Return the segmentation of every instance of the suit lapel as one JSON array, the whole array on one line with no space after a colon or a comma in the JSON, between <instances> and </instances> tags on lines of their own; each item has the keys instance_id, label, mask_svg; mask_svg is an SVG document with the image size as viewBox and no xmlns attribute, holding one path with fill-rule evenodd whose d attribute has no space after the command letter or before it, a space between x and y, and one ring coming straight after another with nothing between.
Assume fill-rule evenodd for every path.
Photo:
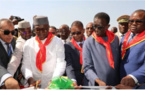
<instances>
[{"instance_id":1,"label":"suit lapel","mask_svg":"<svg viewBox=\"0 0 145 90\"><path fill-rule=\"evenodd\" d=\"M71 43L71 46L74 51L79 55L80 55L80 53L78 49Z\"/></svg>"},{"instance_id":2,"label":"suit lapel","mask_svg":"<svg viewBox=\"0 0 145 90\"><path fill-rule=\"evenodd\" d=\"M16 41L13 37L12 43L11 41L12 48L13 46L13 50L14 52Z\"/></svg>"},{"instance_id":3,"label":"suit lapel","mask_svg":"<svg viewBox=\"0 0 145 90\"><path fill-rule=\"evenodd\" d=\"M1 50L0 51L4 51L0 53L2 53L6 56L7 56L8 59L9 57L4 47L0 41L0 48ZM14 52L16 41L15 43L15 39L13 39L11 43L13 50ZM11 57L11 56L10 55L10 57Z\"/></svg>"},{"instance_id":4,"label":"suit lapel","mask_svg":"<svg viewBox=\"0 0 145 90\"><path fill-rule=\"evenodd\" d=\"M0 41L0 46L1 58L1 62L0 60L1 65L5 67L6 69L9 62L10 59L4 47Z\"/></svg>"},{"instance_id":5,"label":"suit lapel","mask_svg":"<svg viewBox=\"0 0 145 90\"><path fill-rule=\"evenodd\" d=\"M0 47L1 51L4 51L0 53L2 53L6 55L7 57L8 55L4 47L0 41Z\"/></svg>"}]
</instances>

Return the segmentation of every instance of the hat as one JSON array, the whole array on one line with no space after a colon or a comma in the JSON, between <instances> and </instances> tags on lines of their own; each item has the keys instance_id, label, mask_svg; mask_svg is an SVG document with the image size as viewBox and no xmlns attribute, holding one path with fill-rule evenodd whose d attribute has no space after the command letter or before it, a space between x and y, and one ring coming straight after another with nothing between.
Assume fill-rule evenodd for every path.
<instances>
[{"instance_id":1,"label":"hat","mask_svg":"<svg viewBox=\"0 0 145 90\"><path fill-rule=\"evenodd\" d=\"M21 21L19 22L18 23L18 28L27 28L31 27L29 22L27 21Z\"/></svg>"},{"instance_id":2,"label":"hat","mask_svg":"<svg viewBox=\"0 0 145 90\"><path fill-rule=\"evenodd\" d=\"M130 16L128 15L124 15L120 16L117 20L118 23L128 23L129 19Z\"/></svg>"},{"instance_id":3,"label":"hat","mask_svg":"<svg viewBox=\"0 0 145 90\"><path fill-rule=\"evenodd\" d=\"M45 16L34 16L33 19L33 25L39 25L50 24L48 22L48 18Z\"/></svg>"}]
</instances>

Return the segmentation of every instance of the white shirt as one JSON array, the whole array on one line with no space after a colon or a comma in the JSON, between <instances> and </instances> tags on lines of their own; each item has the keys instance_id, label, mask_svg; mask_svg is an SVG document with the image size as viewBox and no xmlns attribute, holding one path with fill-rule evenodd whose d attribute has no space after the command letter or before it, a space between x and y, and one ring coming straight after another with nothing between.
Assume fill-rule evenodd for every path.
<instances>
[{"instance_id":1,"label":"white shirt","mask_svg":"<svg viewBox=\"0 0 145 90\"><path fill-rule=\"evenodd\" d=\"M24 76L27 80L31 77L33 77L34 80L41 80L41 88L46 88L49 82L52 78L56 76L60 76L64 74L65 69L66 65L65 58L64 49L64 45L60 39L58 37L54 36L52 40L49 44L49 45L46 46L46 60L42 67L43 69L42 73L37 69L36 64L36 56L39 50L39 48L38 44L35 39L35 37L31 38L32 39L27 40L24 46L23 51L24 51L23 56L22 67L21 69ZM46 40L47 39L43 40L42 41L43 45L44 43Z\"/></svg>"},{"instance_id":2,"label":"white shirt","mask_svg":"<svg viewBox=\"0 0 145 90\"><path fill-rule=\"evenodd\" d=\"M61 39L64 45L65 44L67 43L70 42L71 38L70 35L66 40L63 40Z\"/></svg>"},{"instance_id":3,"label":"white shirt","mask_svg":"<svg viewBox=\"0 0 145 90\"><path fill-rule=\"evenodd\" d=\"M123 34L119 32L119 36L122 40L122 37L126 35L126 34L127 33Z\"/></svg>"},{"instance_id":4,"label":"white shirt","mask_svg":"<svg viewBox=\"0 0 145 90\"><path fill-rule=\"evenodd\" d=\"M13 76L15 73L20 64L22 58L23 52L23 47L25 43L25 41L21 36L17 39L16 44L16 46L14 52L8 65L8 68L7 69L9 73Z\"/></svg>"}]
</instances>

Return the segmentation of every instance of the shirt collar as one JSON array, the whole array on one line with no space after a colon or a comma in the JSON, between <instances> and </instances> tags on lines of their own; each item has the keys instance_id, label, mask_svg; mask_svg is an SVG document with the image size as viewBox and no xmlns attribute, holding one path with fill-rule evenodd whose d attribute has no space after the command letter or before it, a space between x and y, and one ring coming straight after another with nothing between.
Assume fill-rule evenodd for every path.
<instances>
[{"instance_id":1,"label":"shirt collar","mask_svg":"<svg viewBox=\"0 0 145 90\"><path fill-rule=\"evenodd\" d=\"M77 44L78 44L82 43L83 45L84 41L84 40L81 42L77 42Z\"/></svg>"},{"instance_id":2,"label":"shirt collar","mask_svg":"<svg viewBox=\"0 0 145 90\"><path fill-rule=\"evenodd\" d=\"M126 35L126 34L127 33L123 34L119 32L119 36L122 37Z\"/></svg>"},{"instance_id":3,"label":"shirt collar","mask_svg":"<svg viewBox=\"0 0 145 90\"><path fill-rule=\"evenodd\" d=\"M133 33L131 31L130 35L131 37ZM139 33L135 34L133 35L135 36L139 34Z\"/></svg>"},{"instance_id":4,"label":"shirt collar","mask_svg":"<svg viewBox=\"0 0 145 90\"><path fill-rule=\"evenodd\" d=\"M45 40L42 40L40 41L44 44L47 38L43 39Z\"/></svg>"},{"instance_id":5,"label":"shirt collar","mask_svg":"<svg viewBox=\"0 0 145 90\"><path fill-rule=\"evenodd\" d=\"M0 41L4 46L5 44L5 43L1 38Z\"/></svg>"}]
</instances>

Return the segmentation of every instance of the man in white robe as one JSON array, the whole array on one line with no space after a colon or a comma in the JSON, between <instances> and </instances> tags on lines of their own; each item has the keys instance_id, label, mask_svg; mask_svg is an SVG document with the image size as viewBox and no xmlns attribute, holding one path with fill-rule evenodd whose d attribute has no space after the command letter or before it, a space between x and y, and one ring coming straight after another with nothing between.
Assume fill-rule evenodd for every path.
<instances>
[{"instance_id":1,"label":"man in white robe","mask_svg":"<svg viewBox=\"0 0 145 90\"><path fill-rule=\"evenodd\" d=\"M20 21L18 24L18 30L20 34L20 35L16 41L16 46L13 54L7 68L8 72L17 80L18 80L18 82L24 85L23 80L20 79L22 79L22 75L20 70L21 66L22 59L23 55L23 47L26 41L26 40L31 38L31 27L29 22L27 21Z\"/></svg>"},{"instance_id":2,"label":"man in white robe","mask_svg":"<svg viewBox=\"0 0 145 90\"><path fill-rule=\"evenodd\" d=\"M18 29L20 33L20 35L17 40L16 43L16 47L13 54L11 58L11 60L8 65L8 69L7 67L8 72L12 75L14 75L17 69L20 64L22 58L23 52L23 47L27 39L31 38L31 27L29 22L27 21L22 21L18 23Z\"/></svg>"},{"instance_id":3,"label":"man in white robe","mask_svg":"<svg viewBox=\"0 0 145 90\"><path fill-rule=\"evenodd\" d=\"M41 88L46 88L51 79L54 77L63 75L64 71L65 71L66 63L64 59L65 56L64 51L64 46L62 42L59 38L55 36L51 33L49 31L49 25L47 17L43 16L35 16L33 19L33 23L36 35L36 36L26 41L23 51L24 51L23 58L22 67L21 69L24 76L27 81L28 79L28 83L31 87L32 83L34 86L35 81L40 80L41 80Z\"/></svg>"}]
</instances>

